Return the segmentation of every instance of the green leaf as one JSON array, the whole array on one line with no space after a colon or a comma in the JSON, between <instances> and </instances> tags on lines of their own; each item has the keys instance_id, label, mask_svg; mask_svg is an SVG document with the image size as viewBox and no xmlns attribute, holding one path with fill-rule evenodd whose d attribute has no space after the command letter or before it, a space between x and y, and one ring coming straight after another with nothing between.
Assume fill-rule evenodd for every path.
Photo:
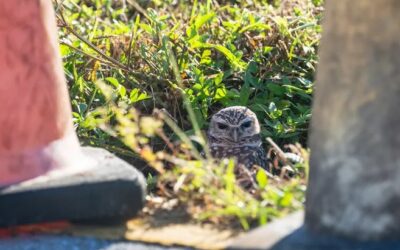
<instances>
[{"instance_id":1,"label":"green leaf","mask_svg":"<svg viewBox=\"0 0 400 250\"><path fill-rule=\"evenodd\" d=\"M147 99L151 98L150 97L150 96L146 94L148 93L142 92L137 88L133 89L130 93L130 100L133 104L134 103Z\"/></svg>"},{"instance_id":2,"label":"green leaf","mask_svg":"<svg viewBox=\"0 0 400 250\"><path fill-rule=\"evenodd\" d=\"M257 182L261 189L265 188L267 186L268 182L268 178L266 174L264 169L260 168L257 172L256 177Z\"/></svg>"},{"instance_id":3,"label":"green leaf","mask_svg":"<svg viewBox=\"0 0 400 250\"><path fill-rule=\"evenodd\" d=\"M283 207L287 207L291 205L293 198L293 194L289 192L285 192L283 197L280 200L279 204Z\"/></svg>"},{"instance_id":4,"label":"green leaf","mask_svg":"<svg viewBox=\"0 0 400 250\"><path fill-rule=\"evenodd\" d=\"M269 105L268 110L269 110L269 114L272 119L276 119L282 116L282 110L281 110L277 108L275 103L273 102L272 101Z\"/></svg>"},{"instance_id":5,"label":"green leaf","mask_svg":"<svg viewBox=\"0 0 400 250\"><path fill-rule=\"evenodd\" d=\"M270 30L271 28L270 26L264 23L253 23L255 24L251 24L244 27L239 31L239 33L243 33L247 31L255 30L260 31Z\"/></svg>"},{"instance_id":6,"label":"green leaf","mask_svg":"<svg viewBox=\"0 0 400 250\"><path fill-rule=\"evenodd\" d=\"M225 73L221 72L217 74L214 79L214 84L217 86L219 86L222 82L224 78L224 74Z\"/></svg>"},{"instance_id":7,"label":"green leaf","mask_svg":"<svg viewBox=\"0 0 400 250\"><path fill-rule=\"evenodd\" d=\"M271 52L273 49L274 48L270 46L267 46L263 47L263 54L267 54Z\"/></svg>"},{"instance_id":8,"label":"green leaf","mask_svg":"<svg viewBox=\"0 0 400 250\"><path fill-rule=\"evenodd\" d=\"M219 100L226 97L227 93L226 89L224 88L226 87L221 87L223 88L219 88L216 90L214 98L217 100Z\"/></svg>"},{"instance_id":9,"label":"green leaf","mask_svg":"<svg viewBox=\"0 0 400 250\"><path fill-rule=\"evenodd\" d=\"M284 95L286 91L285 87L283 87L277 84L273 83L268 83L267 85L267 89L271 91L271 93L276 94L274 95L280 96Z\"/></svg>"},{"instance_id":10,"label":"green leaf","mask_svg":"<svg viewBox=\"0 0 400 250\"><path fill-rule=\"evenodd\" d=\"M248 106L247 105L250 95L250 89L249 84L246 83L241 87L240 92L240 105L244 106Z\"/></svg>"},{"instance_id":11,"label":"green leaf","mask_svg":"<svg viewBox=\"0 0 400 250\"><path fill-rule=\"evenodd\" d=\"M106 78L105 79L105 80L112 84L116 89L116 90L118 93L120 97L125 97L126 95L126 89L123 85L122 86L116 78L112 77L108 77Z\"/></svg>"},{"instance_id":12,"label":"green leaf","mask_svg":"<svg viewBox=\"0 0 400 250\"><path fill-rule=\"evenodd\" d=\"M104 79L109 82L114 86L116 87L120 86L120 83L119 82L116 78L112 77L108 77Z\"/></svg>"},{"instance_id":13,"label":"green leaf","mask_svg":"<svg viewBox=\"0 0 400 250\"><path fill-rule=\"evenodd\" d=\"M215 12L211 12L204 15L200 16L199 15L196 19L195 24L196 31L197 30L203 26L205 24L211 21L216 15L216 13Z\"/></svg>"},{"instance_id":14,"label":"green leaf","mask_svg":"<svg viewBox=\"0 0 400 250\"><path fill-rule=\"evenodd\" d=\"M247 64L234 54L227 48L222 45L217 44L203 43L199 42L201 41L196 41L192 43L192 47L197 48L195 47L209 48L213 48L217 50L224 55L231 64L235 67L241 70L243 70L246 66Z\"/></svg>"},{"instance_id":15,"label":"green leaf","mask_svg":"<svg viewBox=\"0 0 400 250\"><path fill-rule=\"evenodd\" d=\"M153 34L153 28L151 26L144 23L140 23L140 27L149 34Z\"/></svg>"},{"instance_id":16,"label":"green leaf","mask_svg":"<svg viewBox=\"0 0 400 250\"><path fill-rule=\"evenodd\" d=\"M251 61L248 65L246 70L244 74L244 78L245 84L247 84L255 87L259 87L259 78L254 76L258 71L258 64L253 61Z\"/></svg>"},{"instance_id":17,"label":"green leaf","mask_svg":"<svg viewBox=\"0 0 400 250\"><path fill-rule=\"evenodd\" d=\"M76 107L78 107L78 111L80 114L84 114L87 109L88 105L87 107L87 104L83 103L78 103L80 104Z\"/></svg>"}]
</instances>

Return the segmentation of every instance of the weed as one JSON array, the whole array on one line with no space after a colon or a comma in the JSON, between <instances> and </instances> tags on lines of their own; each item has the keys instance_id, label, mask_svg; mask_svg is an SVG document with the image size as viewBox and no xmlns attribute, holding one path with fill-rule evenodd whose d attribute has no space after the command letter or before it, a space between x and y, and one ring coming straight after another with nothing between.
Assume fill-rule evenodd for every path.
<instances>
[{"instance_id":1,"label":"weed","mask_svg":"<svg viewBox=\"0 0 400 250\"><path fill-rule=\"evenodd\" d=\"M131 161L137 158L144 159L162 175L148 179L161 195L177 198L187 204L194 218L221 222L223 218L238 218L243 228L248 228L257 220L261 224L272 218L301 207L304 193L304 176L297 177L290 181L279 181L260 172L257 176L259 188L256 195L245 192L236 185L231 160L218 164L208 157L202 158L195 144L205 145L202 132L207 126L210 115L220 108L233 105L246 105L257 114L261 124L263 137L270 137L280 145L297 142L305 143L311 112L314 75L317 59L317 49L321 31L322 1L308 0L286 1L157 1L65 0L61 2L54 0L59 24L60 47L72 102L74 122L78 135L83 143L107 148ZM151 116L154 109L164 110L158 118Z\"/></svg>"}]
</instances>

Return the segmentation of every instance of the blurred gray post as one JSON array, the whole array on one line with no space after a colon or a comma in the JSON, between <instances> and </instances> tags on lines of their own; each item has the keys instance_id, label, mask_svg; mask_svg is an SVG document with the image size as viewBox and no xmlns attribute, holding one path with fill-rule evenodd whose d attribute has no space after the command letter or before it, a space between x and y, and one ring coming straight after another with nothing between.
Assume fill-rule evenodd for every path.
<instances>
[{"instance_id":1,"label":"blurred gray post","mask_svg":"<svg viewBox=\"0 0 400 250\"><path fill-rule=\"evenodd\" d=\"M326 5L324 32L320 49L320 59L314 103L310 144L312 155L306 209L306 227L314 231L345 236L360 240L380 240L400 237L400 0L394 0L336 0L327 0Z\"/></svg>"}]
</instances>

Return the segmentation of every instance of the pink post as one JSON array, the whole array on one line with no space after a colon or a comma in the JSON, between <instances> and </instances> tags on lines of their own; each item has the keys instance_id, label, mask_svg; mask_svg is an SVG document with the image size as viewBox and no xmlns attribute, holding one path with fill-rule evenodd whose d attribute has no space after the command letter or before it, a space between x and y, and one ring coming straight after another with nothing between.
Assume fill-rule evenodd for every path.
<instances>
[{"instance_id":1,"label":"pink post","mask_svg":"<svg viewBox=\"0 0 400 250\"><path fill-rule=\"evenodd\" d=\"M71 110L58 47L56 24L51 0L0 0L0 227L64 220L84 221L113 220L121 221L136 215L143 208L146 186L144 176L133 167L105 150L87 147L81 148L73 128Z\"/></svg>"},{"instance_id":2,"label":"pink post","mask_svg":"<svg viewBox=\"0 0 400 250\"><path fill-rule=\"evenodd\" d=\"M79 144L73 129L71 117L71 110L60 57L54 14L51 1L47 0L0 0L0 187L42 175L51 170L75 166L82 161Z\"/></svg>"}]
</instances>

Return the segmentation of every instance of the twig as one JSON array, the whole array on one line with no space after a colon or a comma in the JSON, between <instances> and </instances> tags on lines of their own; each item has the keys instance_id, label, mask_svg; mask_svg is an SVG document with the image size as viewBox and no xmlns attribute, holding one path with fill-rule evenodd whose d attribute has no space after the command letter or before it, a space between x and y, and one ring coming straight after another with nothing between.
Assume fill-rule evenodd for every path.
<instances>
[{"instance_id":1,"label":"twig","mask_svg":"<svg viewBox=\"0 0 400 250\"><path fill-rule=\"evenodd\" d=\"M106 60L113 64L117 66L121 69L127 72L136 78L140 79L138 80L143 80L147 82L157 82L163 84L168 84L172 81L168 79L162 79L155 75L150 73L144 74L137 72L133 71L132 69L121 63L117 60L109 56L108 56L96 46L78 33L67 23L61 11L59 11L60 15L61 16L57 16L60 21L61 21L64 28L83 42L96 52L102 57ZM98 60L103 62L105 61L103 60ZM83 54L87 55L89 54L85 53ZM79 51L82 52L84 51Z\"/></svg>"},{"instance_id":2,"label":"twig","mask_svg":"<svg viewBox=\"0 0 400 250\"><path fill-rule=\"evenodd\" d=\"M132 31L129 42L129 45L127 55L128 60L127 63L127 67L130 68L131 60L131 55L132 43L135 35L133 31Z\"/></svg>"},{"instance_id":3,"label":"twig","mask_svg":"<svg viewBox=\"0 0 400 250\"><path fill-rule=\"evenodd\" d=\"M192 151L194 157L199 160L202 160L203 158L200 153L196 148L189 138L176 124L170 117L161 110L155 110L154 113L156 115L164 121L171 129L185 144L189 146Z\"/></svg>"},{"instance_id":4,"label":"twig","mask_svg":"<svg viewBox=\"0 0 400 250\"><path fill-rule=\"evenodd\" d=\"M128 3L135 8L138 12L144 16L149 20L151 20L151 19L148 15L146 10L145 10L134 0L127 0Z\"/></svg>"},{"instance_id":5,"label":"twig","mask_svg":"<svg viewBox=\"0 0 400 250\"><path fill-rule=\"evenodd\" d=\"M71 33L77 37L78 39L82 41L104 58L109 61L123 69L131 72L131 69L130 69L112 57L108 56L102 51L99 49L93 44L85 38L83 37L74 30L68 25L64 21L64 28L65 28Z\"/></svg>"},{"instance_id":6,"label":"twig","mask_svg":"<svg viewBox=\"0 0 400 250\"><path fill-rule=\"evenodd\" d=\"M64 42L60 42L60 44L67 46L72 49L82 54L91 58L107 65L111 67L113 67L119 69L121 69L117 67L117 66L105 60L90 54L84 51L69 44Z\"/></svg>"},{"instance_id":7,"label":"twig","mask_svg":"<svg viewBox=\"0 0 400 250\"><path fill-rule=\"evenodd\" d=\"M293 164L288 160L285 154L282 150L272 139L273 138L267 137L266 140L276 151L277 152L279 157L282 159L283 159L284 163L288 165L293 168Z\"/></svg>"},{"instance_id":8,"label":"twig","mask_svg":"<svg viewBox=\"0 0 400 250\"><path fill-rule=\"evenodd\" d=\"M167 146L175 156L177 153L176 149L169 139L165 134L162 129L158 129L160 130L156 131L157 135L165 142Z\"/></svg>"}]
</instances>

